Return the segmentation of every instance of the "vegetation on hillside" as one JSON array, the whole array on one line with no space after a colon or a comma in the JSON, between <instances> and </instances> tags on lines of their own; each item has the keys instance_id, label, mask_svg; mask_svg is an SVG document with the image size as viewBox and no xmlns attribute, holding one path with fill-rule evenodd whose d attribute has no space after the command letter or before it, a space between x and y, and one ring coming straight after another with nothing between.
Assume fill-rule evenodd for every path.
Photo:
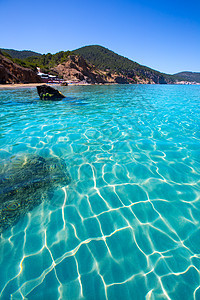
<instances>
[{"instance_id":1,"label":"vegetation on hillside","mask_svg":"<svg viewBox=\"0 0 200 300\"><path fill-rule=\"evenodd\" d=\"M27 50L23 50L19 51L21 50L7 49L0 49L2 52L6 52L8 54L13 58L18 59L24 59L28 57L34 56L38 56L42 55L42 54L32 51Z\"/></svg>"},{"instance_id":2,"label":"vegetation on hillside","mask_svg":"<svg viewBox=\"0 0 200 300\"><path fill-rule=\"evenodd\" d=\"M181 72L174 75L175 76L180 80L182 80L187 81L200 83L200 73L196 72Z\"/></svg>"},{"instance_id":3,"label":"vegetation on hillside","mask_svg":"<svg viewBox=\"0 0 200 300\"><path fill-rule=\"evenodd\" d=\"M130 71L139 67L140 65L111 51L110 50L103 47L101 46L96 45L92 46L86 46L79 49L72 51L76 54L80 55L88 61L93 64L98 68L105 71L109 70L112 71L121 72L127 70L125 71Z\"/></svg>"},{"instance_id":4,"label":"vegetation on hillside","mask_svg":"<svg viewBox=\"0 0 200 300\"><path fill-rule=\"evenodd\" d=\"M116 72L116 73L125 75L131 78L138 76L146 78L146 77L159 76L160 80L173 82L174 80L171 75L164 74L149 68L141 65L129 59L119 55L108 49L97 45L92 46L86 46L79 49L73 51L73 53L81 55L85 59L90 63L94 65L98 68L104 71Z\"/></svg>"},{"instance_id":5,"label":"vegetation on hillside","mask_svg":"<svg viewBox=\"0 0 200 300\"><path fill-rule=\"evenodd\" d=\"M65 62L68 58L68 56L72 53L69 51L61 51L55 54L47 53L49 54L44 54L38 57L29 57L23 60L25 63L29 63L33 64L38 67L39 67L43 70L51 71L49 70L61 63Z\"/></svg>"},{"instance_id":6,"label":"vegetation on hillside","mask_svg":"<svg viewBox=\"0 0 200 300\"><path fill-rule=\"evenodd\" d=\"M168 75L139 64L129 59L117 54L110 50L101 46L96 45L92 46L86 46L73 51L61 51L55 54L48 53L43 55L32 51L18 51L10 49L0 49L2 51L3 55L10 59L14 62L23 67L29 68L37 72L37 67L40 67L41 71L47 73L54 74L53 68L59 64L64 62L68 60L69 55L73 54L82 56L88 63L94 65L98 69L104 71L108 76L112 73L123 75L127 78L129 82L133 83L137 83L139 78L145 82L149 83L153 82L158 83L173 83L177 80L184 80L200 82L200 73L184 72L173 75Z\"/></svg>"},{"instance_id":7,"label":"vegetation on hillside","mask_svg":"<svg viewBox=\"0 0 200 300\"><path fill-rule=\"evenodd\" d=\"M61 63L67 60L71 52L69 51L61 51L55 54L49 54L51 53L41 55L39 56L33 56L27 57L23 59L15 58L10 55L10 54L3 50L1 50L4 56L8 58L19 65L23 67L33 69L31 70L37 71L37 67L39 67L40 68L42 72L47 72L52 73L51 69Z\"/></svg>"}]
</instances>

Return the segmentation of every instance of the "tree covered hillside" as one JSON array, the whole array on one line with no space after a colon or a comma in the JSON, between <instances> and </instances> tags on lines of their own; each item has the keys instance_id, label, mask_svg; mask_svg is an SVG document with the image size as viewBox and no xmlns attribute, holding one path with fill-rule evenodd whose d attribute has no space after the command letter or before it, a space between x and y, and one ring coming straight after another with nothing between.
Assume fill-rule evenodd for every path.
<instances>
[{"instance_id":1,"label":"tree covered hillside","mask_svg":"<svg viewBox=\"0 0 200 300\"><path fill-rule=\"evenodd\" d=\"M37 67L40 67L42 72L53 72L50 70L59 64L66 61L71 52L69 51L61 51L55 54L52 54L50 53L37 56L30 56L23 59L16 58L14 57L10 54L3 50L2 53L4 56L11 60L15 63L23 67L33 69L31 70L37 71Z\"/></svg>"},{"instance_id":2,"label":"tree covered hillside","mask_svg":"<svg viewBox=\"0 0 200 300\"><path fill-rule=\"evenodd\" d=\"M131 77L137 76L146 78L147 77L153 80L157 83L167 83L175 81L173 76L161 73L145 66L143 66L129 59L117 54L110 50L101 46L94 45L92 46L86 46L73 51L73 53L81 55L85 59L90 63L94 65L101 70L114 72L125 75Z\"/></svg>"},{"instance_id":3,"label":"tree covered hillside","mask_svg":"<svg viewBox=\"0 0 200 300\"><path fill-rule=\"evenodd\" d=\"M93 46L86 46L73 51L75 54L79 54L80 55L85 59L96 66L96 67L105 71L108 69L111 71L121 72L125 70L127 71L131 71L133 69L140 67L140 65L124 57L119 55L108 49L101 46L95 45Z\"/></svg>"},{"instance_id":4,"label":"tree covered hillside","mask_svg":"<svg viewBox=\"0 0 200 300\"><path fill-rule=\"evenodd\" d=\"M181 78L178 76L165 74L139 64L129 59L117 54L109 49L96 45L91 46L87 46L71 51L61 51L55 54L48 53L43 55L32 51L19 51L7 49L2 50L3 55L10 59L14 62L23 67L33 69L31 70L37 71L37 67L40 67L41 71L46 73L53 74L55 73L55 67L62 63L67 62L71 54L77 55L82 57L91 65L92 65L101 72L108 82L112 82L112 80L118 83L131 83L172 84Z\"/></svg>"},{"instance_id":5,"label":"tree covered hillside","mask_svg":"<svg viewBox=\"0 0 200 300\"><path fill-rule=\"evenodd\" d=\"M181 72L174 75L178 78L178 79L187 81L200 83L200 73L198 72Z\"/></svg>"},{"instance_id":6,"label":"tree covered hillside","mask_svg":"<svg viewBox=\"0 0 200 300\"><path fill-rule=\"evenodd\" d=\"M43 70L48 71L52 68L53 68L59 64L65 62L68 58L68 56L72 53L69 51L61 51L55 54L47 53L49 54L44 54L38 57L30 57L23 60L25 63L29 63L33 64L38 67L39 67Z\"/></svg>"},{"instance_id":7,"label":"tree covered hillside","mask_svg":"<svg viewBox=\"0 0 200 300\"><path fill-rule=\"evenodd\" d=\"M32 51L27 50L23 50L19 51L21 50L7 49L2 49L4 48L0 49L3 52L5 52L13 58L20 59L25 59L29 57L36 56L41 56L42 54Z\"/></svg>"}]
</instances>

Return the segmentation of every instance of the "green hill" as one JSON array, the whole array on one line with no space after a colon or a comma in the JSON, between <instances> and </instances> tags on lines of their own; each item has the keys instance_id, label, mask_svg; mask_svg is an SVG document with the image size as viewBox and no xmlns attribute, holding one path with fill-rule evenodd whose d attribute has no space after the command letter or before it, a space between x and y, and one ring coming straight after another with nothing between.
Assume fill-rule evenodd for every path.
<instances>
[{"instance_id":1,"label":"green hill","mask_svg":"<svg viewBox=\"0 0 200 300\"><path fill-rule=\"evenodd\" d=\"M145 66L143 66L129 59L117 54L109 49L96 45L91 46L87 46L74 50L73 53L80 55L90 63L94 65L101 70L115 72L119 74L122 74L128 77L134 79L137 75L141 78L148 78L156 83L173 83L175 80L173 76L162 73L159 72Z\"/></svg>"},{"instance_id":2,"label":"green hill","mask_svg":"<svg viewBox=\"0 0 200 300\"><path fill-rule=\"evenodd\" d=\"M48 53L42 55L42 54L27 50L19 51L11 49L1 49L3 54L14 62L23 67L30 68L35 71L37 71L36 67L40 67L41 71L47 73L54 74L56 66L68 60L69 55L74 54L82 57L91 65L95 67L97 72L101 72L101 75L105 77L105 81L111 82L113 81L120 83L147 83L168 84L172 84L178 81L184 80L200 82L200 73L186 72L182 72L174 75L170 75L157 71L145 66L141 65L106 48L98 45L94 45L90 46L86 46L72 51L61 51L55 54Z\"/></svg>"},{"instance_id":3,"label":"green hill","mask_svg":"<svg viewBox=\"0 0 200 300\"><path fill-rule=\"evenodd\" d=\"M200 73L196 72L189 72L185 71L187 72L182 72L175 74L174 74L178 79L187 81L200 83Z\"/></svg>"},{"instance_id":4,"label":"green hill","mask_svg":"<svg viewBox=\"0 0 200 300\"><path fill-rule=\"evenodd\" d=\"M1 48L2 52L5 52L13 58L22 59L24 59L28 57L37 56L41 56L42 54L32 51L26 50L18 51L20 50L9 49L5 49Z\"/></svg>"},{"instance_id":5,"label":"green hill","mask_svg":"<svg viewBox=\"0 0 200 300\"><path fill-rule=\"evenodd\" d=\"M85 59L96 66L96 67L105 71L108 69L111 71L121 72L127 70L125 71L130 71L133 69L137 69L140 65L124 57L119 55L108 49L101 46L95 45L93 46L86 46L73 51L75 54L79 54L80 55Z\"/></svg>"},{"instance_id":6,"label":"green hill","mask_svg":"<svg viewBox=\"0 0 200 300\"><path fill-rule=\"evenodd\" d=\"M61 51L55 54L49 54L51 53L40 55L42 54L38 55L34 56L34 55L29 56L22 59L18 58L12 56L15 51L16 50L13 50L14 52L10 52L9 53L4 49L0 49L3 55L11 60L15 63L23 67L33 69L31 70L37 71L37 67L40 67L42 72L55 73L51 71L51 67L52 68L63 62L67 60L68 57L71 52L69 51ZM25 51L23 52L29 52L34 53L36 52L29 51Z\"/></svg>"}]
</instances>

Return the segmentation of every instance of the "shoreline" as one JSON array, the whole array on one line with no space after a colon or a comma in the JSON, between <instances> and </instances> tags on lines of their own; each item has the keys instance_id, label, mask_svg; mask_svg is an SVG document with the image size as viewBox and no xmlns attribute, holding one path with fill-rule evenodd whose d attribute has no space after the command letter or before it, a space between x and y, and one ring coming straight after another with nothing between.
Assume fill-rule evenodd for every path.
<instances>
[{"instance_id":1,"label":"shoreline","mask_svg":"<svg viewBox=\"0 0 200 300\"><path fill-rule=\"evenodd\" d=\"M55 85L55 87L62 86L60 83L51 83L53 84L49 83L48 84L46 83L30 83L24 84L18 83L20 84L0 84L0 90L5 89L10 89L25 88L29 88L38 86L46 84L54 87ZM96 85L94 84L74 83L70 83L70 84L67 85L70 86L83 86ZM114 85L117 83L107 83L109 84L104 84L107 85ZM101 85L100 83L99 85Z\"/></svg>"},{"instance_id":2,"label":"shoreline","mask_svg":"<svg viewBox=\"0 0 200 300\"><path fill-rule=\"evenodd\" d=\"M54 87L55 85L55 87L62 86L60 83L30 83L24 84L21 83L17 84L0 84L0 90L5 89L10 89L25 88L29 88L38 86L46 84ZM67 85L70 86L83 86L94 85L92 84L85 84L75 83L71 83Z\"/></svg>"},{"instance_id":3,"label":"shoreline","mask_svg":"<svg viewBox=\"0 0 200 300\"><path fill-rule=\"evenodd\" d=\"M43 83L29 83L27 84L0 84L0 89L12 89L21 88L34 87L39 86L45 84ZM58 86L61 84L53 84L53 86Z\"/></svg>"},{"instance_id":4,"label":"shoreline","mask_svg":"<svg viewBox=\"0 0 200 300\"><path fill-rule=\"evenodd\" d=\"M27 88L32 88L42 85L46 84L47 83L31 83L23 84L19 83L21 84L0 84L0 90L12 89ZM95 85L93 84L87 84L71 83L72 84L68 84L68 86L84 86ZM191 84L179 83L175 83L177 84L165 84L168 85L200 85L200 83L193 84L189 83ZM52 84L47 84L49 85L55 87L61 86L61 84L59 83L54 83ZM103 85L116 85L116 83L107 83ZM163 85L161 84L156 84L159 85ZM102 84L97 84L100 85ZM138 85L137 83L136 85ZM149 85L148 83L147 85Z\"/></svg>"}]
</instances>

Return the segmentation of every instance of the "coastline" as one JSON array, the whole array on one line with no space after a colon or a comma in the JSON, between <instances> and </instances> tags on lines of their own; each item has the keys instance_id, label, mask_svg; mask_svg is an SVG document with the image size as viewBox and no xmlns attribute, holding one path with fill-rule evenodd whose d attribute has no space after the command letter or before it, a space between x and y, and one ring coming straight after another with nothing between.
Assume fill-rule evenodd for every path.
<instances>
[{"instance_id":1,"label":"coastline","mask_svg":"<svg viewBox=\"0 0 200 300\"><path fill-rule=\"evenodd\" d=\"M28 83L26 84L0 84L0 90L11 89L29 88L34 88L34 87L46 84L47 83ZM200 83L187 83L182 82L173 84L171 85L200 85ZM92 85L94 84L72 83L71 83L67 86L85 86ZM54 83L48 85L57 87L62 85L59 83ZM103 85L116 85L116 83L106 83ZM101 85L103 84L99 84L97 85ZM137 83L136 85L138 85ZM160 85L159 83L158 85Z\"/></svg>"},{"instance_id":2,"label":"coastline","mask_svg":"<svg viewBox=\"0 0 200 300\"><path fill-rule=\"evenodd\" d=\"M11 89L26 88L30 88L46 84L47 83L29 83L27 84L0 84L0 90L7 89ZM76 83L71 83L67 85L70 86L85 86L92 85L94 84ZM50 84L48 82L48 85L55 87L61 86L61 84L60 83L56 83ZM116 85L116 83L106 83L108 84L104 84L107 85ZM100 85L102 84L97 84Z\"/></svg>"},{"instance_id":3,"label":"coastline","mask_svg":"<svg viewBox=\"0 0 200 300\"><path fill-rule=\"evenodd\" d=\"M27 88L27 87L29 88L38 86L42 85L47 84L47 83L42 82L44 83L34 83L20 84L22 83L16 84L0 84L0 90L5 89L12 89L23 88ZM74 86L76 85L81 86L79 85L86 86L91 85L93 84L79 83L71 83L67 85L70 86ZM59 83L48 83L48 85L55 87L60 86L62 85ZM109 85L111 84L106 84ZM114 82L113 84L115 84Z\"/></svg>"},{"instance_id":4,"label":"coastline","mask_svg":"<svg viewBox=\"0 0 200 300\"><path fill-rule=\"evenodd\" d=\"M14 89L21 88L34 87L45 84L43 83L30 83L26 84L0 84L0 90L3 89ZM53 86L58 86L61 84L53 84Z\"/></svg>"}]
</instances>

